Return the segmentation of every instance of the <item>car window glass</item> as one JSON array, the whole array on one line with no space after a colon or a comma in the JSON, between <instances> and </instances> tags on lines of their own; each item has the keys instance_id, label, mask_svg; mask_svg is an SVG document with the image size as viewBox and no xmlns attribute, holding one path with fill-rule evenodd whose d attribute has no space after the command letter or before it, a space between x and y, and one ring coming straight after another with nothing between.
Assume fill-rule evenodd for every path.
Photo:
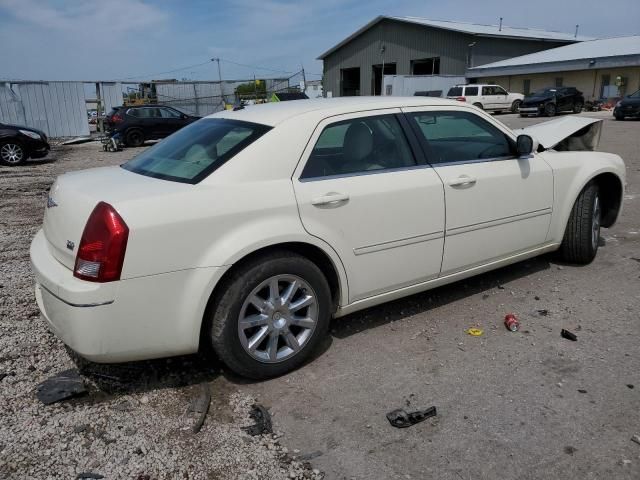
<instances>
[{"instance_id":1,"label":"car window glass","mask_svg":"<svg viewBox=\"0 0 640 480\"><path fill-rule=\"evenodd\" d=\"M507 93L508 92L501 87L497 86L495 87L494 88L495 94L502 95L506 95Z\"/></svg>"},{"instance_id":2,"label":"car window glass","mask_svg":"<svg viewBox=\"0 0 640 480\"><path fill-rule=\"evenodd\" d=\"M159 108L162 117L165 118L180 118L181 114L174 110L167 108Z\"/></svg>"},{"instance_id":3,"label":"car window glass","mask_svg":"<svg viewBox=\"0 0 640 480\"><path fill-rule=\"evenodd\" d=\"M199 120L181 129L166 139L141 153L128 162L121 166L125 169L142 175L174 181L189 183L197 183L271 129L272 128L264 125L219 118Z\"/></svg>"},{"instance_id":4,"label":"car window glass","mask_svg":"<svg viewBox=\"0 0 640 480\"><path fill-rule=\"evenodd\" d=\"M415 161L403 131L398 121L394 115L365 117L343 121L325 127L315 145L301 175L302 179L330 176L372 172L390 169L414 166Z\"/></svg>"},{"instance_id":5,"label":"car window glass","mask_svg":"<svg viewBox=\"0 0 640 480\"><path fill-rule=\"evenodd\" d=\"M494 88L489 86L484 86L486 87L482 87L482 95L494 95Z\"/></svg>"},{"instance_id":6,"label":"car window glass","mask_svg":"<svg viewBox=\"0 0 640 480\"><path fill-rule=\"evenodd\" d=\"M478 94L478 87L466 87L465 92L465 96L477 96Z\"/></svg>"},{"instance_id":7,"label":"car window glass","mask_svg":"<svg viewBox=\"0 0 640 480\"><path fill-rule=\"evenodd\" d=\"M462 96L462 91L463 91L462 87L451 87L448 92L447 95L448 96L456 96L454 97Z\"/></svg>"},{"instance_id":8,"label":"car window glass","mask_svg":"<svg viewBox=\"0 0 640 480\"><path fill-rule=\"evenodd\" d=\"M513 156L512 144L504 133L474 113L451 111L438 111L412 114L412 119L428 145L429 163L438 163L463 162L500 157Z\"/></svg>"}]
</instances>

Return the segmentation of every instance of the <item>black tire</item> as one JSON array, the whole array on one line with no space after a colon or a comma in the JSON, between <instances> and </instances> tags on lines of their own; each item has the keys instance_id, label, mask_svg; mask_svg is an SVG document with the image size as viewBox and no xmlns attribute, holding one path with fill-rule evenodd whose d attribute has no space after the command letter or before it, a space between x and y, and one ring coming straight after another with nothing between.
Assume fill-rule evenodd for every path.
<instances>
[{"instance_id":1,"label":"black tire","mask_svg":"<svg viewBox=\"0 0 640 480\"><path fill-rule=\"evenodd\" d=\"M520 108L521 100L516 100L512 103L511 108L511 112L514 113L518 113Z\"/></svg>"},{"instance_id":2,"label":"black tire","mask_svg":"<svg viewBox=\"0 0 640 480\"><path fill-rule=\"evenodd\" d=\"M575 104L574 103L573 112L574 114L578 114L582 112L583 108L583 104L579 103Z\"/></svg>"},{"instance_id":3,"label":"black tire","mask_svg":"<svg viewBox=\"0 0 640 480\"><path fill-rule=\"evenodd\" d=\"M313 352L325 336L329 326L331 315L331 296L328 283L321 270L312 262L303 256L283 250L269 253L251 260L244 264L234 271L212 298L205 318L206 326L205 333L214 351L229 369L242 376L254 379L263 379L282 375L299 367ZM317 307L317 318L315 326L305 343L301 345L300 350L287 358L271 363L256 359L247 352L241 343L239 329L240 316L246 299L265 281L277 275L293 275L307 283L315 295ZM265 343L270 340L265 336ZM275 321L272 317L269 322Z\"/></svg>"},{"instance_id":4,"label":"black tire","mask_svg":"<svg viewBox=\"0 0 640 480\"><path fill-rule=\"evenodd\" d=\"M615 120L620 121L624 121L625 119L626 118L622 115L616 115L614 116Z\"/></svg>"},{"instance_id":5,"label":"black tire","mask_svg":"<svg viewBox=\"0 0 640 480\"><path fill-rule=\"evenodd\" d=\"M481 103L477 102L475 103L472 104L472 105L482 110L483 110L483 105Z\"/></svg>"},{"instance_id":6,"label":"black tire","mask_svg":"<svg viewBox=\"0 0 640 480\"><path fill-rule=\"evenodd\" d=\"M132 129L127 132L125 139L127 146L132 147L139 147L143 145L144 141L144 135L142 131L138 129Z\"/></svg>"},{"instance_id":7,"label":"black tire","mask_svg":"<svg viewBox=\"0 0 640 480\"><path fill-rule=\"evenodd\" d=\"M588 264L595 258L598 248L600 230L601 208L598 185L590 182L581 192L576 200L571 212L559 252L561 259L567 262L582 264Z\"/></svg>"},{"instance_id":8,"label":"black tire","mask_svg":"<svg viewBox=\"0 0 640 480\"><path fill-rule=\"evenodd\" d=\"M0 142L0 164L7 166L15 166L23 164L29 156L25 148L18 142L10 140L8 141Z\"/></svg>"},{"instance_id":9,"label":"black tire","mask_svg":"<svg viewBox=\"0 0 640 480\"><path fill-rule=\"evenodd\" d=\"M547 116L552 117L556 115L557 111L556 105L552 103L545 104L544 111L546 115Z\"/></svg>"}]
</instances>

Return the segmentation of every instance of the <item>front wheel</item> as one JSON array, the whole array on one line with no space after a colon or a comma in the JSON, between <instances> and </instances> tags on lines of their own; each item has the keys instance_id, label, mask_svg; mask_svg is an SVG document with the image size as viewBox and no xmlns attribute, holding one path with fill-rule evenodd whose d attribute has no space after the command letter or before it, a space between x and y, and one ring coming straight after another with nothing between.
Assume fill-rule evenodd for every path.
<instances>
[{"instance_id":1,"label":"front wheel","mask_svg":"<svg viewBox=\"0 0 640 480\"><path fill-rule=\"evenodd\" d=\"M253 260L233 272L218 294L212 298L208 335L214 351L227 366L237 374L254 379L262 379L281 375L298 367L311 355L327 332L331 314L331 295L327 281L320 269L308 259L293 253L283 251L271 253Z\"/></svg>"},{"instance_id":2,"label":"front wheel","mask_svg":"<svg viewBox=\"0 0 640 480\"><path fill-rule=\"evenodd\" d=\"M601 204L598 185L590 182L582 191L576 200L571 212L559 253L562 260L573 263L588 264L595 258L599 244L601 213Z\"/></svg>"},{"instance_id":3,"label":"front wheel","mask_svg":"<svg viewBox=\"0 0 640 480\"><path fill-rule=\"evenodd\" d=\"M511 112L514 113L518 113L519 111L520 106L521 102L520 100L516 100L512 103L511 108Z\"/></svg>"},{"instance_id":4,"label":"front wheel","mask_svg":"<svg viewBox=\"0 0 640 480\"><path fill-rule=\"evenodd\" d=\"M25 149L22 145L16 142L10 141L8 142L0 143L0 163L4 165L11 166L16 166L22 164L26 160L27 156Z\"/></svg>"},{"instance_id":5,"label":"front wheel","mask_svg":"<svg viewBox=\"0 0 640 480\"><path fill-rule=\"evenodd\" d=\"M551 117L555 116L557 111L556 106L556 105L552 103L549 103L545 105L544 110L546 115L550 117Z\"/></svg>"}]
</instances>

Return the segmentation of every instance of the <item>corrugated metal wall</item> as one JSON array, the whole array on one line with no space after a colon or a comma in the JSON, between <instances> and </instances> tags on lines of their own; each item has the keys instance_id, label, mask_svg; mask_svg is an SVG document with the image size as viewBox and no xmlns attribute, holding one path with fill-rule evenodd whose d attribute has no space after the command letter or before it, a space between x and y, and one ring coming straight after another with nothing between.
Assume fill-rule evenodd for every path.
<instances>
[{"instance_id":1,"label":"corrugated metal wall","mask_svg":"<svg viewBox=\"0 0 640 480\"><path fill-rule=\"evenodd\" d=\"M101 99L103 103L104 108L104 112L109 113L113 107L120 106L123 104L122 84L115 82L101 82L99 85L101 95Z\"/></svg>"},{"instance_id":2,"label":"corrugated metal wall","mask_svg":"<svg viewBox=\"0 0 640 480\"><path fill-rule=\"evenodd\" d=\"M89 131L83 82L32 82L28 83L5 84L0 97L0 121L24 125L44 131L49 137L63 137L83 135L88 135Z\"/></svg>"},{"instance_id":3,"label":"corrugated metal wall","mask_svg":"<svg viewBox=\"0 0 640 480\"><path fill-rule=\"evenodd\" d=\"M341 69L360 67L360 95L372 95L372 66L382 64L381 45L385 46L384 58L385 64L396 63L396 75L411 75L411 60L440 57L440 75L464 75L470 51L469 43L476 42L471 55L474 65L512 57L557 46L558 44L549 42L479 37L467 34L388 20L383 20L325 58L323 84L325 92L332 92L332 96L341 96Z\"/></svg>"}]
</instances>

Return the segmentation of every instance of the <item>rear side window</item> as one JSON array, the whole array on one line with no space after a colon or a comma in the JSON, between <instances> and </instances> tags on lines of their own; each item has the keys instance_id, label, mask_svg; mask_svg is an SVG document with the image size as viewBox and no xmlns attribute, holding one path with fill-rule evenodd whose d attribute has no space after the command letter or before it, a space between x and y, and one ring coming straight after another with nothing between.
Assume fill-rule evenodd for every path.
<instances>
[{"instance_id":1,"label":"rear side window","mask_svg":"<svg viewBox=\"0 0 640 480\"><path fill-rule=\"evenodd\" d=\"M337 175L344 175L366 173L398 168L416 166L414 158L399 122L394 115L382 115L380 116L364 117L338 122L327 126L320 135L307 162L300 178L305 179L316 178Z\"/></svg>"},{"instance_id":2,"label":"rear side window","mask_svg":"<svg viewBox=\"0 0 640 480\"><path fill-rule=\"evenodd\" d=\"M465 96L477 96L478 94L478 87L466 87L465 90Z\"/></svg>"},{"instance_id":3,"label":"rear side window","mask_svg":"<svg viewBox=\"0 0 640 480\"><path fill-rule=\"evenodd\" d=\"M451 87L446 95L452 97L450 96L457 97L462 96L463 89L461 88L463 87Z\"/></svg>"},{"instance_id":4,"label":"rear side window","mask_svg":"<svg viewBox=\"0 0 640 480\"><path fill-rule=\"evenodd\" d=\"M198 121L176 132L123 165L122 168L143 175L172 181L196 184L271 129L271 127L259 124L219 118L206 118Z\"/></svg>"},{"instance_id":5,"label":"rear side window","mask_svg":"<svg viewBox=\"0 0 640 480\"><path fill-rule=\"evenodd\" d=\"M428 146L428 159L430 163L448 163L465 162L513 156L513 148L510 140L503 132L485 120L472 113L455 111L436 111L411 114L412 120Z\"/></svg>"}]
</instances>

